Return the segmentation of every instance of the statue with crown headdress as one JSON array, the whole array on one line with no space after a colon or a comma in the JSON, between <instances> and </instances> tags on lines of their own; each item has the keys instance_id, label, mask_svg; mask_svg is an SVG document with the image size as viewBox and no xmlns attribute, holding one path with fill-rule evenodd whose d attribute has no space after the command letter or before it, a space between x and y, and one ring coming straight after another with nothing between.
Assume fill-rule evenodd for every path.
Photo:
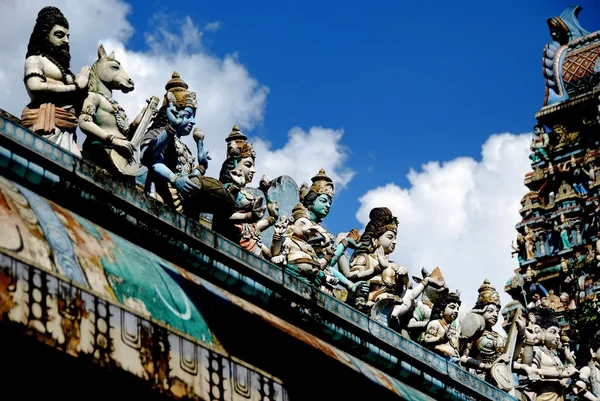
<instances>
[{"instance_id":1,"label":"statue with crown headdress","mask_svg":"<svg viewBox=\"0 0 600 401\"><path fill-rule=\"evenodd\" d=\"M390 255L394 251L397 239L398 218L392 214L391 210L385 207L378 207L371 210L369 215L370 219L360 239L359 246L354 252L350 261L350 271L353 277L368 281L368 292L364 298L356 297L355 306L377 320L389 326L402 333L405 337L410 338L407 328L416 307L416 300L428 286L442 290L446 285L439 269L434 270L435 274L429 274L423 269L423 279L413 278L417 283L414 287L409 283L408 270L390 260Z\"/></svg>"},{"instance_id":2,"label":"statue with crown headdress","mask_svg":"<svg viewBox=\"0 0 600 401\"><path fill-rule=\"evenodd\" d=\"M318 173L311 179L312 183L309 187L305 182L299 189L299 197L300 203L307 210L310 220L320 227L318 236L311 237L311 242L319 258L325 259L329 270L333 276L337 278L340 285L334 292L335 296L342 301L353 302L356 297L363 298L360 294L368 291L365 281L357 277L350 277L350 271L349 258L345 252L349 249L357 249L360 236L356 229L335 235L327 231L321 224L323 220L329 214L333 200L335 187L333 181L326 173L324 169L320 169Z\"/></svg>"},{"instance_id":3,"label":"statue with crown headdress","mask_svg":"<svg viewBox=\"0 0 600 401\"><path fill-rule=\"evenodd\" d=\"M264 244L262 238L262 233L277 222L279 215L279 210L277 202L272 201L269 195L270 182L264 175L260 181L258 190L247 186L252 182L255 172L256 154L251 143L247 142L247 136L242 133L237 125L234 125L231 132L226 139L227 147L227 156L222 165L219 179L226 189L236 188L232 192L237 193L233 213L226 217L213 220L213 229L239 244L243 248L256 255L270 257L270 248ZM267 218L264 213L268 212Z\"/></svg>"},{"instance_id":4,"label":"statue with crown headdress","mask_svg":"<svg viewBox=\"0 0 600 401\"><path fill-rule=\"evenodd\" d=\"M474 308L461 320L461 363L479 377L491 383L508 392L514 391L515 382L512 373L514 360L520 354L525 332L525 323L520 306L513 311L507 338L493 329L497 322L501 308L500 296L496 289L491 285L489 280L485 279L479 290L479 294Z\"/></svg>"},{"instance_id":5,"label":"statue with crown headdress","mask_svg":"<svg viewBox=\"0 0 600 401\"><path fill-rule=\"evenodd\" d=\"M175 71L165 87L166 93L162 105L149 129L145 134L141 143L141 161L148 169L145 193L168 205L177 211L197 220L202 213L213 214L213 224L220 219L227 219L233 214L236 199L243 182L243 177L239 169L230 172L233 185L226 186L217 179L205 176L210 157L204 149L204 133L197 128L192 131L194 125L192 121L197 109L196 93L188 90L188 86ZM197 162L188 146L184 143L183 138L191 134L197 148Z\"/></svg>"}]
</instances>

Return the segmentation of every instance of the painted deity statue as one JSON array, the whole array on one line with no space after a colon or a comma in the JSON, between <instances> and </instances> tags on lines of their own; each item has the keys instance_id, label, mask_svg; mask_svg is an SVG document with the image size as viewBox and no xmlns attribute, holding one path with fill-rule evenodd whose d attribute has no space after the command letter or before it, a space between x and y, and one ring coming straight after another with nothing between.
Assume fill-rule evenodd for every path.
<instances>
[{"instance_id":1,"label":"painted deity statue","mask_svg":"<svg viewBox=\"0 0 600 401\"><path fill-rule=\"evenodd\" d=\"M81 156L76 137L76 130L78 123L77 115L84 97L90 73L90 67L83 67L76 77L70 70L69 23L58 8L49 6L39 11L35 25L29 41L24 70L24 81L27 92L30 98L30 103L23 109L21 119L24 126L77 156Z\"/></svg>"},{"instance_id":2,"label":"painted deity statue","mask_svg":"<svg viewBox=\"0 0 600 401\"><path fill-rule=\"evenodd\" d=\"M572 226L572 222L566 218L564 214L560 213L560 222L555 222L554 229L559 232L561 240L562 249L567 249L571 247L571 243L569 234L569 230Z\"/></svg>"},{"instance_id":3,"label":"painted deity statue","mask_svg":"<svg viewBox=\"0 0 600 401\"><path fill-rule=\"evenodd\" d=\"M128 93L134 90L134 83L125 71L120 63L115 57L114 52L108 55L102 44L98 48L98 59L92 66L88 91L88 95L84 102L79 119L80 128L86 135L86 139L83 145L83 158L113 173L119 173L109 158L109 152L114 149L128 160L132 160L137 149L130 141L141 117L142 113L130 124L124 110L112 97L112 90L120 90L124 93Z\"/></svg>"},{"instance_id":4,"label":"painted deity statue","mask_svg":"<svg viewBox=\"0 0 600 401\"><path fill-rule=\"evenodd\" d=\"M496 364L506 364L508 369L513 367L508 365L511 358L519 355L522 338L517 339L519 346L515 346L513 350L506 350L507 341L505 337L492 329L497 322L501 308L499 293L490 285L490 281L486 279L479 289L479 294L475 306L463 319L461 323L461 363L483 380L496 384L491 369ZM522 332L525 327L518 326ZM512 352L512 356L506 352Z\"/></svg>"},{"instance_id":5,"label":"painted deity statue","mask_svg":"<svg viewBox=\"0 0 600 401\"><path fill-rule=\"evenodd\" d=\"M431 316L422 339L422 343L428 348L445 357L459 359L459 334L454 323L457 320L461 303L459 294L455 293L448 293L448 294L440 296L433 306Z\"/></svg>"},{"instance_id":6,"label":"painted deity statue","mask_svg":"<svg viewBox=\"0 0 600 401\"><path fill-rule=\"evenodd\" d=\"M532 154L528 157L535 163L541 160L548 160L547 150L549 146L550 141L549 136L546 132L545 127L542 123L538 122L534 127L534 133L537 137L532 140L530 147Z\"/></svg>"},{"instance_id":7,"label":"painted deity statue","mask_svg":"<svg viewBox=\"0 0 600 401\"><path fill-rule=\"evenodd\" d=\"M244 249L258 256L270 257L270 251L263 243L261 237L262 232L275 224L278 218L278 211L277 204L271 201L268 196L267 191L270 185L266 177L262 177L259 186L263 195L256 195L247 188L248 184L252 182L255 172L255 166L256 154L251 144L246 141L247 137L238 129L235 125L226 140L227 144L227 156L222 166L219 179L226 189L233 187L237 193L234 211L227 220L218 220L213 225L213 229L239 244ZM269 214L268 218L263 218L267 209ZM241 180L238 179L238 170L241 175ZM265 198L267 205L262 205Z\"/></svg>"},{"instance_id":8,"label":"painted deity statue","mask_svg":"<svg viewBox=\"0 0 600 401\"><path fill-rule=\"evenodd\" d=\"M345 289L342 293L335 290L334 294L340 299L345 300L355 299L357 293L366 292L366 287L360 277L349 273L349 259L346 253L346 249L357 249L359 237L358 230L352 230L347 233L342 233L336 236L329 232L321 225L323 220L329 213L334 195L334 185L332 179L328 176L323 168L311 179L312 185L303 184L300 188L300 202L309 212L310 220L321 227L317 232L319 237L313 238L311 244L314 248L319 258L323 258L327 261L328 269L333 276L337 278L340 284Z\"/></svg>"},{"instance_id":9,"label":"painted deity statue","mask_svg":"<svg viewBox=\"0 0 600 401\"><path fill-rule=\"evenodd\" d=\"M565 399L564 390L570 383L570 378L574 376L578 372L575 366L575 361L571 354L567 344L563 345L566 356L566 361L562 360L558 353L559 348L561 348L561 331L557 320L554 313L548 313L543 316L538 323L542 330L541 336L542 340L541 344L534 347L534 352L532 365L535 376L532 379L531 389L536 395L536 401L561 401Z\"/></svg>"},{"instance_id":10,"label":"painted deity statue","mask_svg":"<svg viewBox=\"0 0 600 401\"><path fill-rule=\"evenodd\" d=\"M591 358L587 366L581 367L579 375L579 380L577 380L575 390L584 400L595 401L600 401L600 331L597 331L590 343L590 348Z\"/></svg>"},{"instance_id":11,"label":"painted deity statue","mask_svg":"<svg viewBox=\"0 0 600 401\"><path fill-rule=\"evenodd\" d=\"M369 292L366 300L356 299L356 307L371 314L379 314L382 308L386 310L388 325L400 330L404 330L411 318L416 305L416 300L428 285L439 287L444 285L443 278L436 278L431 276L423 277L414 288L409 285L408 276L408 270L390 260L390 255L393 251L397 242L397 234L398 220L387 207L379 207L371 210L369 216L370 220L360 240L360 246L353 254L350 263L350 271L355 274L359 274L364 278L368 278ZM404 333L407 337L409 333Z\"/></svg>"},{"instance_id":12,"label":"painted deity statue","mask_svg":"<svg viewBox=\"0 0 600 401\"><path fill-rule=\"evenodd\" d=\"M311 220L310 213L302 204L298 204L293 210L290 218L284 218L275 225L271 249L272 256L271 261L284 267L286 271L294 276L326 289L337 284L338 280L332 276L325 259L319 258L315 250L309 242L310 238L323 229Z\"/></svg>"},{"instance_id":13,"label":"painted deity statue","mask_svg":"<svg viewBox=\"0 0 600 401\"><path fill-rule=\"evenodd\" d=\"M417 301L411 318L407 326L407 330L410 336L410 338L416 341L421 341L424 334L425 329L431 318L432 310L435 303L440 297L445 296L449 293L449 288L445 285L440 287L436 286L427 286ZM443 276L438 266L430 274L424 267L421 272L423 278L430 276L443 281ZM453 325L457 325L459 321L455 321ZM412 280L419 281L415 279Z\"/></svg>"},{"instance_id":14,"label":"painted deity statue","mask_svg":"<svg viewBox=\"0 0 600 401\"><path fill-rule=\"evenodd\" d=\"M192 134L197 105L196 94L188 90L188 86L175 71L165 88L167 92L162 105L149 130L145 134L141 143L141 162L149 169L146 184L146 193L163 202L175 210L193 219L199 218L200 213L212 213L215 221L221 218L228 219L234 212L235 201L244 179L240 170L231 171L232 178L237 184L226 187L216 179L204 176L210 158L204 148L204 134L198 129L193 130L193 138L197 146L198 164L191 151L181 138Z\"/></svg>"}]
</instances>

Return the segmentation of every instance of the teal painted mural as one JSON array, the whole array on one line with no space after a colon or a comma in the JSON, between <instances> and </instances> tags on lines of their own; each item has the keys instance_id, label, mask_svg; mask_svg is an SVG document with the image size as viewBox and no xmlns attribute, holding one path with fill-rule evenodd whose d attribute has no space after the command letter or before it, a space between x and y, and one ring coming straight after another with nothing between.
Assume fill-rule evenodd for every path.
<instances>
[{"instance_id":1,"label":"teal painted mural","mask_svg":"<svg viewBox=\"0 0 600 401\"><path fill-rule=\"evenodd\" d=\"M0 177L0 226L4 228L0 233L0 251L13 255L25 262L62 275L70 280L138 312L147 317L155 319L204 343L214 346L217 342L198 308L177 282L178 278L183 279L176 266L114 234L12 182Z\"/></svg>"}]
</instances>

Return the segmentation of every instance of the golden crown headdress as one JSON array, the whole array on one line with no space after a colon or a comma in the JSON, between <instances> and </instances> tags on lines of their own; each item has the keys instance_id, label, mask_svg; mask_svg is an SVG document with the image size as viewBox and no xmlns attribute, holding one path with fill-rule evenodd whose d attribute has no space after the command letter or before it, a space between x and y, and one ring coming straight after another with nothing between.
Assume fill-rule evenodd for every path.
<instances>
[{"instance_id":1,"label":"golden crown headdress","mask_svg":"<svg viewBox=\"0 0 600 401\"><path fill-rule=\"evenodd\" d=\"M237 125L234 125L231 132L225 140L227 144L227 157L243 158L247 157L251 157L256 158L256 154L253 148L252 144L247 142L247 136L242 133Z\"/></svg>"},{"instance_id":2,"label":"golden crown headdress","mask_svg":"<svg viewBox=\"0 0 600 401\"><path fill-rule=\"evenodd\" d=\"M312 184L308 192L313 192L319 195L325 194L332 198L333 198L334 194L334 185L332 179L328 177L324 169L321 169L311 180Z\"/></svg>"},{"instance_id":3,"label":"golden crown headdress","mask_svg":"<svg viewBox=\"0 0 600 401\"><path fill-rule=\"evenodd\" d=\"M477 300L477 305L490 305L488 304L500 305L500 296L496 289L492 285L491 287L490 281L486 278L483 283L478 290L479 294Z\"/></svg>"},{"instance_id":4,"label":"golden crown headdress","mask_svg":"<svg viewBox=\"0 0 600 401\"><path fill-rule=\"evenodd\" d=\"M181 78L178 72L174 71L171 78L165 86L167 92L164 97L163 106L167 106L169 102L173 102L173 104L179 108L190 107L197 110L197 102L196 93L188 90L188 84L183 80Z\"/></svg>"}]
</instances>

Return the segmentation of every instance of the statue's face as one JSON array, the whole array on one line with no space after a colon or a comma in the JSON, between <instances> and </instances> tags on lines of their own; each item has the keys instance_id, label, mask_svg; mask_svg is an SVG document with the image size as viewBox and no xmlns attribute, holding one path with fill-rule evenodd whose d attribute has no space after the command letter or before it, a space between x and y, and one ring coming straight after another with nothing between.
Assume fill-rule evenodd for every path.
<instances>
[{"instance_id":1,"label":"statue's face","mask_svg":"<svg viewBox=\"0 0 600 401\"><path fill-rule=\"evenodd\" d=\"M378 246L381 246L386 254L391 254L394 250L397 242L396 237L396 233L393 231L386 231L385 233L378 238L377 242Z\"/></svg>"},{"instance_id":2,"label":"statue's face","mask_svg":"<svg viewBox=\"0 0 600 401\"><path fill-rule=\"evenodd\" d=\"M456 303L449 303L444 310L443 315L444 320L448 321L446 322L451 322L455 321L458 317L459 309L459 305Z\"/></svg>"},{"instance_id":3,"label":"statue's face","mask_svg":"<svg viewBox=\"0 0 600 401\"><path fill-rule=\"evenodd\" d=\"M600 348L599 348L595 350L592 350L593 354L593 357L596 362L600 363Z\"/></svg>"},{"instance_id":4,"label":"statue's face","mask_svg":"<svg viewBox=\"0 0 600 401\"><path fill-rule=\"evenodd\" d=\"M551 349L555 349L559 347L560 345L560 330L559 328L555 326L551 326L545 330L543 335L544 337L544 344L547 348Z\"/></svg>"},{"instance_id":5,"label":"statue's face","mask_svg":"<svg viewBox=\"0 0 600 401\"><path fill-rule=\"evenodd\" d=\"M317 217L321 219L327 216L330 210L331 204L331 199L328 195L322 194L318 196L310 207L310 211Z\"/></svg>"},{"instance_id":6,"label":"statue's face","mask_svg":"<svg viewBox=\"0 0 600 401\"><path fill-rule=\"evenodd\" d=\"M532 339L536 344L540 343L543 337L543 333L541 327L534 323L532 324L529 325L531 326L527 329L533 334L533 339Z\"/></svg>"},{"instance_id":7,"label":"statue's face","mask_svg":"<svg viewBox=\"0 0 600 401\"><path fill-rule=\"evenodd\" d=\"M496 305L492 304L490 304L485 306L484 311L482 315L486 324L486 326L491 327L495 325L497 323L499 314L499 309Z\"/></svg>"},{"instance_id":8,"label":"statue's face","mask_svg":"<svg viewBox=\"0 0 600 401\"><path fill-rule=\"evenodd\" d=\"M248 157L242 158L238 163L238 168L240 168L241 169L245 179L246 184L250 183L252 180L255 173L255 161L253 157L249 156Z\"/></svg>"},{"instance_id":9,"label":"statue's face","mask_svg":"<svg viewBox=\"0 0 600 401\"><path fill-rule=\"evenodd\" d=\"M178 118L183 118L188 120L188 123L180 127L176 132L181 136L185 136L189 135L192 131L195 124L193 119L194 115L193 109L189 107L186 107L178 113Z\"/></svg>"},{"instance_id":10,"label":"statue's face","mask_svg":"<svg viewBox=\"0 0 600 401\"><path fill-rule=\"evenodd\" d=\"M535 126L534 129L534 133L538 136L542 135L544 133L544 129L540 126Z\"/></svg>"},{"instance_id":11,"label":"statue's face","mask_svg":"<svg viewBox=\"0 0 600 401\"><path fill-rule=\"evenodd\" d=\"M59 25L55 25L52 29L49 34L49 38L50 43L56 47L69 51L69 30Z\"/></svg>"},{"instance_id":12,"label":"statue's face","mask_svg":"<svg viewBox=\"0 0 600 401\"><path fill-rule=\"evenodd\" d=\"M313 228L314 224L307 218L303 217L296 220L293 225L293 231L296 236L302 238L306 238L308 237L308 233L311 228Z\"/></svg>"}]
</instances>

